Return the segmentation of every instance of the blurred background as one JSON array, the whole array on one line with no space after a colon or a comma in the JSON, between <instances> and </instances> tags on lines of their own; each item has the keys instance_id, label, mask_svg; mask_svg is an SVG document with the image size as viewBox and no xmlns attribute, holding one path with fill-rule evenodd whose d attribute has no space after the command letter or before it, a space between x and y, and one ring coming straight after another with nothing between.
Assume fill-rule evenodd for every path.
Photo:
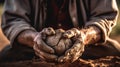
<instances>
[{"instance_id":1,"label":"blurred background","mask_svg":"<svg viewBox=\"0 0 120 67\"><path fill-rule=\"evenodd\" d=\"M120 14L117 22L117 25L114 27L112 32L110 36L111 38L116 39L120 44ZM1 51L3 47L9 44L9 42L5 36L3 34L1 28L0 29L0 49ZM0 0L0 22L1 24L1 19L3 8L3 6L4 0ZM117 3L120 11L120 0L117 0Z\"/></svg>"}]
</instances>

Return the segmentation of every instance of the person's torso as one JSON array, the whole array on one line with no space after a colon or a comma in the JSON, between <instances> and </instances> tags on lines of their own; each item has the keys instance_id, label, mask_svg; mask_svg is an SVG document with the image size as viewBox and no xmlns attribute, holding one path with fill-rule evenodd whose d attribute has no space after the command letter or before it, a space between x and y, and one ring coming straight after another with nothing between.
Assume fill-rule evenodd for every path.
<instances>
[{"instance_id":1,"label":"person's torso","mask_svg":"<svg viewBox=\"0 0 120 67\"><path fill-rule=\"evenodd\" d=\"M57 3L51 4L50 2L53 0L32 0L31 4L30 4L32 8L30 9L32 10L31 13L32 13L31 18L32 23L30 24L38 31L42 30L44 28L53 25L51 26L55 26L55 28L69 27L65 29L67 29L75 27L79 27L81 28L83 27L85 22L89 19L89 10L88 12L89 8L88 10L89 6L87 4L89 3L88 0L67 0L70 1L66 3L62 13L61 15L61 11L60 13L58 9L60 7L58 6L57 7L57 8L56 10L56 6L53 7L53 5L59 5L57 4L59 3ZM49 1L49 4L47 2L45 1ZM56 19L56 18L60 18L61 19ZM61 23L63 24L58 24Z\"/></svg>"},{"instance_id":2,"label":"person's torso","mask_svg":"<svg viewBox=\"0 0 120 67\"><path fill-rule=\"evenodd\" d=\"M47 12L47 16L45 24L45 27L53 27L55 29L59 29L60 28L65 30L69 29L73 27L72 20L71 21L68 8L68 4L69 2L68 1L70 0L59 0L59 2L58 2L55 0L51 0L47 2L47 8L48 8Z\"/></svg>"}]
</instances>

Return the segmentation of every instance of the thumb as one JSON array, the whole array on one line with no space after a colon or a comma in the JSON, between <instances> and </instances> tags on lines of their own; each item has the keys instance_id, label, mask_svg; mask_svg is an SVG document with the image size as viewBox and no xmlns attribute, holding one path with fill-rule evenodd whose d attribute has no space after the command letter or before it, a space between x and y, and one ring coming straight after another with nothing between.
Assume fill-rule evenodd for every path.
<instances>
[{"instance_id":1,"label":"thumb","mask_svg":"<svg viewBox=\"0 0 120 67\"><path fill-rule=\"evenodd\" d=\"M77 28L73 28L67 31L63 34L63 37L67 38L71 38L80 34L80 32Z\"/></svg>"}]
</instances>

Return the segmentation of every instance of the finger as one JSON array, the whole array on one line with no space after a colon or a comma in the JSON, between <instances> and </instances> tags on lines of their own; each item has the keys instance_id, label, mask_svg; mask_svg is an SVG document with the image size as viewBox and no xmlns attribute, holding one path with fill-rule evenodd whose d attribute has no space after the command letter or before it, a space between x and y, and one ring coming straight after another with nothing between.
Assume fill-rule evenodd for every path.
<instances>
[{"instance_id":1,"label":"finger","mask_svg":"<svg viewBox=\"0 0 120 67\"><path fill-rule=\"evenodd\" d=\"M74 33L72 30L70 30L66 31L63 35L63 37L68 38L70 38L76 35Z\"/></svg>"},{"instance_id":2,"label":"finger","mask_svg":"<svg viewBox=\"0 0 120 67\"><path fill-rule=\"evenodd\" d=\"M59 58L55 55L47 53L41 50L36 50L37 55L41 58L42 58L46 61L57 61L57 58Z\"/></svg>"},{"instance_id":3,"label":"finger","mask_svg":"<svg viewBox=\"0 0 120 67\"><path fill-rule=\"evenodd\" d=\"M33 49L34 49L36 55L39 56L42 61L45 61L45 58L41 55L38 53L40 52L38 46L39 45L34 45Z\"/></svg>"},{"instance_id":4,"label":"finger","mask_svg":"<svg viewBox=\"0 0 120 67\"><path fill-rule=\"evenodd\" d=\"M59 34L64 32L66 31L62 29L58 29L54 31L57 33L55 34Z\"/></svg>"},{"instance_id":5,"label":"finger","mask_svg":"<svg viewBox=\"0 0 120 67\"><path fill-rule=\"evenodd\" d=\"M40 49L48 53L55 53L54 49L46 44L42 39L38 39L40 40L37 40L37 44L39 48Z\"/></svg>"},{"instance_id":6,"label":"finger","mask_svg":"<svg viewBox=\"0 0 120 67\"><path fill-rule=\"evenodd\" d=\"M39 32L35 38L34 37L34 42L36 42L39 37L40 40L41 36Z\"/></svg>"},{"instance_id":7,"label":"finger","mask_svg":"<svg viewBox=\"0 0 120 67\"><path fill-rule=\"evenodd\" d=\"M81 48L75 55L72 59L72 62L76 61L83 53L84 51L84 44Z\"/></svg>"},{"instance_id":8,"label":"finger","mask_svg":"<svg viewBox=\"0 0 120 67\"><path fill-rule=\"evenodd\" d=\"M68 57L62 56L58 58L58 63L63 63L68 60Z\"/></svg>"},{"instance_id":9,"label":"finger","mask_svg":"<svg viewBox=\"0 0 120 67\"><path fill-rule=\"evenodd\" d=\"M40 32L35 38L34 40L35 44L33 45L38 45L39 49L40 49L46 52L51 53L55 53L54 49L49 46L42 40Z\"/></svg>"},{"instance_id":10,"label":"finger","mask_svg":"<svg viewBox=\"0 0 120 67\"><path fill-rule=\"evenodd\" d=\"M70 54L69 56L67 55L68 56L64 55L62 57L61 55L58 59L58 61L59 63L70 62L71 58Z\"/></svg>"},{"instance_id":11,"label":"finger","mask_svg":"<svg viewBox=\"0 0 120 67\"><path fill-rule=\"evenodd\" d=\"M80 50L81 46L81 44L79 43L75 43L72 47L65 52L65 56L70 56L71 55L72 56L77 52Z\"/></svg>"},{"instance_id":12,"label":"finger","mask_svg":"<svg viewBox=\"0 0 120 67\"><path fill-rule=\"evenodd\" d=\"M71 59L71 62L73 62L77 60L82 54L84 51L84 44L78 42L78 43L73 44L76 46L72 48L75 49L75 53L73 52L74 53Z\"/></svg>"},{"instance_id":13,"label":"finger","mask_svg":"<svg viewBox=\"0 0 120 67\"><path fill-rule=\"evenodd\" d=\"M72 57L70 62L74 62L75 61L81 56L83 52L81 51L77 51L79 52L75 53L73 57Z\"/></svg>"},{"instance_id":14,"label":"finger","mask_svg":"<svg viewBox=\"0 0 120 67\"><path fill-rule=\"evenodd\" d=\"M49 28L44 28L41 32L42 34L47 35L51 35L55 34L55 32L53 28L51 27L47 27Z\"/></svg>"},{"instance_id":15,"label":"finger","mask_svg":"<svg viewBox=\"0 0 120 67\"><path fill-rule=\"evenodd\" d=\"M76 61L79 57L79 53L77 52L78 53L71 54L67 53L70 55L62 56L57 60L60 62L71 62L69 63Z\"/></svg>"},{"instance_id":16,"label":"finger","mask_svg":"<svg viewBox=\"0 0 120 67\"><path fill-rule=\"evenodd\" d=\"M72 49L68 49L65 53L66 54L58 58L58 62L62 62L60 63L65 62L70 62L70 60L72 56L72 54L70 54L70 50Z\"/></svg>"},{"instance_id":17,"label":"finger","mask_svg":"<svg viewBox=\"0 0 120 67\"><path fill-rule=\"evenodd\" d=\"M67 38L71 38L80 34L80 31L78 29L74 28L73 28L70 30L66 31L63 35L63 37Z\"/></svg>"},{"instance_id":18,"label":"finger","mask_svg":"<svg viewBox=\"0 0 120 67\"><path fill-rule=\"evenodd\" d=\"M58 60L58 62L69 62L67 61L72 62L73 62L79 58L81 54L80 53L83 53L83 49L82 52L81 52L81 48L83 48L83 46L79 46L82 44L78 42L77 42L71 47L71 48L66 51L64 56L60 57Z\"/></svg>"}]
</instances>

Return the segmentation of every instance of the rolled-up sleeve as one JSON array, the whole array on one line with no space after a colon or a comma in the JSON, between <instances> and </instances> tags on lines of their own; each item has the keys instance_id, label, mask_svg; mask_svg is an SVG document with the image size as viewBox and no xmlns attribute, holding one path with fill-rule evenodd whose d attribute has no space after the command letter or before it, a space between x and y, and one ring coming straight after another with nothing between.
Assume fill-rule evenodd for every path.
<instances>
[{"instance_id":1,"label":"rolled-up sleeve","mask_svg":"<svg viewBox=\"0 0 120 67\"><path fill-rule=\"evenodd\" d=\"M104 43L107 39L109 35L112 30L112 28L116 25L118 14L118 10L116 2L116 0L91 0L90 5L90 18L88 22L86 22L85 26L89 26L94 25L100 28L102 32L102 39Z\"/></svg>"},{"instance_id":2,"label":"rolled-up sleeve","mask_svg":"<svg viewBox=\"0 0 120 67\"><path fill-rule=\"evenodd\" d=\"M2 24L1 24L3 32L8 39L9 41L10 39L10 44L11 44L15 43L15 39L16 37L21 31L29 29L34 30L36 30L31 26L30 22L31 23L30 17L31 11L29 0L5 0L4 9L2 19Z\"/></svg>"}]
</instances>

